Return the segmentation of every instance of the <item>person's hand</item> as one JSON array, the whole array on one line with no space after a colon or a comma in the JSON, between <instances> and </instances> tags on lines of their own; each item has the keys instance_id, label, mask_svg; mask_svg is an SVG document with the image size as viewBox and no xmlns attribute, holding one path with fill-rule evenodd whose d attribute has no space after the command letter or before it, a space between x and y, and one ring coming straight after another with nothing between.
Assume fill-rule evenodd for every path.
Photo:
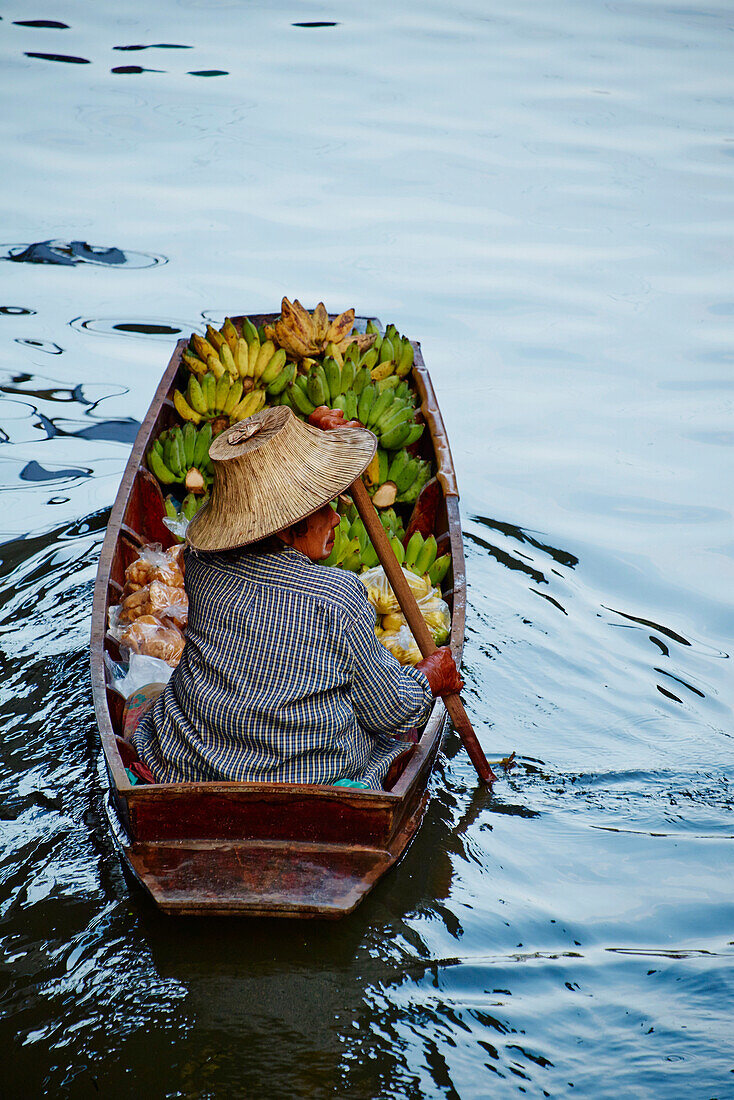
<instances>
[{"instance_id":1,"label":"person's hand","mask_svg":"<svg viewBox=\"0 0 734 1100\"><path fill-rule=\"evenodd\" d=\"M343 410L339 409L332 409L325 405L317 407L309 417L309 424L314 427L323 430L332 430L345 427L362 426L358 420L345 421Z\"/></svg>"},{"instance_id":2,"label":"person's hand","mask_svg":"<svg viewBox=\"0 0 734 1100\"><path fill-rule=\"evenodd\" d=\"M465 685L458 671L449 647L439 647L434 653L417 663L415 667L427 677L432 692L434 696L459 693Z\"/></svg>"}]
</instances>

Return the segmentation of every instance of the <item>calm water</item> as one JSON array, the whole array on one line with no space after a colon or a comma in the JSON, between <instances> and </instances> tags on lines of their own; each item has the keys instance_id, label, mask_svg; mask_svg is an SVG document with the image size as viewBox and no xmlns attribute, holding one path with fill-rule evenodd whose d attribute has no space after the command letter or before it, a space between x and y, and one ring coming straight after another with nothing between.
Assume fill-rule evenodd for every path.
<instances>
[{"instance_id":1,"label":"calm water","mask_svg":"<svg viewBox=\"0 0 734 1100\"><path fill-rule=\"evenodd\" d=\"M734 20L731 6L619 0L372 4L192 0L38 6L18 0L0 20L4 226L0 256L0 423L2 430L1 788L2 1092L5 1096L474 1098L528 1096L622 1098L734 1097L732 822L734 587L732 523ZM520 766L490 794L480 790L454 734L446 742L427 819L409 855L351 918L340 924L168 921L129 891L108 837L87 667L92 586L105 523L134 436L178 334L228 312L276 310L283 293L338 310L354 305L422 341L452 441L462 499L470 593L466 653L467 702L490 757L517 750Z\"/></svg>"}]
</instances>

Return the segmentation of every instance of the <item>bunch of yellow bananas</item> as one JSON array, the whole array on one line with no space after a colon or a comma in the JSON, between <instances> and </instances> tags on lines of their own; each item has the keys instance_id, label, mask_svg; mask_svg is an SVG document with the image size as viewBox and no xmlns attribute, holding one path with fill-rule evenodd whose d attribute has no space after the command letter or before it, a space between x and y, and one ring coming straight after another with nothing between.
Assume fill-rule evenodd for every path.
<instances>
[{"instance_id":1,"label":"bunch of yellow bananas","mask_svg":"<svg viewBox=\"0 0 734 1100\"><path fill-rule=\"evenodd\" d=\"M190 372L185 394L176 388L173 398L176 409L183 419L197 424L203 419L214 419L224 414L233 422L247 418L264 406L267 394L278 396L292 381L297 370L294 362L287 363L286 350L277 348L245 317L240 334L231 319L227 317L220 331L208 324L206 338L194 332L189 347L182 354L182 362Z\"/></svg>"}]
</instances>

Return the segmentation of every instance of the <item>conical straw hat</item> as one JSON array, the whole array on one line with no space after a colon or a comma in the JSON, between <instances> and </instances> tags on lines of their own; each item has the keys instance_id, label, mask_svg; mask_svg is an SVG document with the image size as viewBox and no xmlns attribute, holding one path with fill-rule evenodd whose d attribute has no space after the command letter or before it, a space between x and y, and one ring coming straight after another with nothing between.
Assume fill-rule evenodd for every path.
<instances>
[{"instance_id":1,"label":"conical straw hat","mask_svg":"<svg viewBox=\"0 0 734 1100\"><path fill-rule=\"evenodd\" d=\"M367 429L352 426L324 432L301 422L287 406L276 406L264 410L222 432L211 444L209 454L214 466L214 479L209 503L197 513L187 528L187 540L194 549L209 551L234 549L266 537L310 515L346 489L362 474L376 451L376 437Z\"/></svg>"}]
</instances>

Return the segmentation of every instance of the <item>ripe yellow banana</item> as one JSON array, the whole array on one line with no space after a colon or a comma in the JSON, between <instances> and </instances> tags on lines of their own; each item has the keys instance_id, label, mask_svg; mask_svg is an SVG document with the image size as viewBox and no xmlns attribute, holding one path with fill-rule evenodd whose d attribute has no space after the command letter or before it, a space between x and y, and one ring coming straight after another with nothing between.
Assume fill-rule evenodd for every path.
<instances>
[{"instance_id":1,"label":"ripe yellow banana","mask_svg":"<svg viewBox=\"0 0 734 1100\"><path fill-rule=\"evenodd\" d=\"M265 401L265 391L261 390L253 390L244 398L239 403L230 414L232 421L236 421L246 419L251 416L263 406Z\"/></svg>"},{"instance_id":2,"label":"ripe yellow banana","mask_svg":"<svg viewBox=\"0 0 734 1100\"><path fill-rule=\"evenodd\" d=\"M173 403L176 410L185 421L190 421L197 425L201 422L201 416L190 406L181 392L177 388L174 391Z\"/></svg>"}]
</instances>

